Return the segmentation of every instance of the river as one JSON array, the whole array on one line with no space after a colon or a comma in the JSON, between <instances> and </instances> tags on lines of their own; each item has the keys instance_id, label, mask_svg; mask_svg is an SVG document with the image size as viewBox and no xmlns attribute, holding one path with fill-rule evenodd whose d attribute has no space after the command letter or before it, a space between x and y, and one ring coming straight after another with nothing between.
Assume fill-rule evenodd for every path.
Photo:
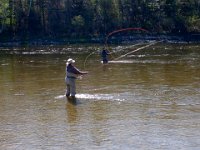
<instances>
[{"instance_id":1,"label":"river","mask_svg":"<svg viewBox=\"0 0 200 150\"><path fill-rule=\"evenodd\" d=\"M149 47L110 63L106 65L102 65L97 51L102 48L98 45L77 45L51 46L24 48L1 48L0 55L0 149L5 150L40 150L62 150L104 149L127 150L131 149L152 150L158 149L167 150L200 150L200 144L200 45L188 44L171 44L159 44ZM77 102L73 103L69 102L64 95L65 93L65 63L68 58L74 58L76 61L76 66L81 70L88 70L89 74L77 80ZM127 48L123 45L112 45L112 57L116 58L135 48Z\"/></svg>"}]
</instances>

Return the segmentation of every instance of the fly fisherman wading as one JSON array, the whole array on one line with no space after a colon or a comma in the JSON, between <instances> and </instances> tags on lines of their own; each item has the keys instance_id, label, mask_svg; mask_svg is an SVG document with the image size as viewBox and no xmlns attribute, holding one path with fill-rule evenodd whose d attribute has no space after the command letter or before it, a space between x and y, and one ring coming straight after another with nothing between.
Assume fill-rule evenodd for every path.
<instances>
[{"instance_id":1,"label":"fly fisherman wading","mask_svg":"<svg viewBox=\"0 0 200 150\"><path fill-rule=\"evenodd\" d=\"M66 93L66 97L67 97L71 96L73 100L74 98L75 100L76 88L76 83L75 83L78 76L84 75L88 73L89 72L81 71L78 69L73 65L75 62L76 61L70 58L67 60L66 67L66 75L65 80L67 88Z\"/></svg>"}]
</instances>

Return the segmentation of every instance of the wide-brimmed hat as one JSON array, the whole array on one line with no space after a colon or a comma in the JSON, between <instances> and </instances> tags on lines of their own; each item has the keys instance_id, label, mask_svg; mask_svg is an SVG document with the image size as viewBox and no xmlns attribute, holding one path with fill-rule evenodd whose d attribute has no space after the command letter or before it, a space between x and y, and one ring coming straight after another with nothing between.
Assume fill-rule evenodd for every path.
<instances>
[{"instance_id":1,"label":"wide-brimmed hat","mask_svg":"<svg viewBox=\"0 0 200 150\"><path fill-rule=\"evenodd\" d=\"M68 59L66 64L68 65L76 62L74 61L76 60L74 60L70 58Z\"/></svg>"}]
</instances>

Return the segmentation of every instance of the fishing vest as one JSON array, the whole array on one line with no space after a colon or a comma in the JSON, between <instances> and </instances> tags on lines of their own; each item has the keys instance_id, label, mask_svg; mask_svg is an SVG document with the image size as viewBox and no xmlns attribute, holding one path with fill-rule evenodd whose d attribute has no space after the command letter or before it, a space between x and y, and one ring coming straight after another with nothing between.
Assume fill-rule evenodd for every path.
<instances>
[{"instance_id":1,"label":"fishing vest","mask_svg":"<svg viewBox=\"0 0 200 150\"><path fill-rule=\"evenodd\" d=\"M69 78L76 79L78 75L75 74L67 71L66 75L67 73L67 78Z\"/></svg>"},{"instance_id":2,"label":"fishing vest","mask_svg":"<svg viewBox=\"0 0 200 150\"><path fill-rule=\"evenodd\" d=\"M75 79L79 76L76 74L75 75L75 71L73 74L74 67L70 65L68 65L66 69L66 74L67 78L71 78Z\"/></svg>"}]
</instances>

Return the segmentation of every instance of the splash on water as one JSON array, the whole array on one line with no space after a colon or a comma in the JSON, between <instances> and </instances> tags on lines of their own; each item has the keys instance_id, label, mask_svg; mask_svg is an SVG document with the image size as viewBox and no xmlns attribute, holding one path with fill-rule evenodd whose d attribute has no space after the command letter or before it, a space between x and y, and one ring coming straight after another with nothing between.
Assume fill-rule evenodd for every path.
<instances>
[{"instance_id":1,"label":"splash on water","mask_svg":"<svg viewBox=\"0 0 200 150\"><path fill-rule=\"evenodd\" d=\"M109 61L109 63L116 63L114 64L119 63L134 63L134 61L130 60L119 60L117 61Z\"/></svg>"},{"instance_id":2,"label":"splash on water","mask_svg":"<svg viewBox=\"0 0 200 150\"><path fill-rule=\"evenodd\" d=\"M3 64L0 65L4 66L8 66L9 64L10 63L7 63Z\"/></svg>"},{"instance_id":3,"label":"splash on water","mask_svg":"<svg viewBox=\"0 0 200 150\"><path fill-rule=\"evenodd\" d=\"M76 97L77 99L81 99L94 100L107 100L118 101L122 102L120 101L124 101L124 99L117 98L117 97L111 94L77 94ZM59 95L54 98L56 99L61 99L65 98L65 95Z\"/></svg>"},{"instance_id":4,"label":"splash on water","mask_svg":"<svg viewBox=\"0 0 200 150\"><path fill-rule=\"evenodd\" d=\"M24 96L26 94L22 93L15 93L14 96Z\"/></svg>"},{"instance_id":5,"label":"splash on water","mask_svg":"<svg viewBox=\"0 0 200 150\"><path fill-rule=\"evenodd\" d=\"M53 98L57 99L62 99L66 97L65 95L59 95Z\"/></svg>"},{"instance_id":6,"label":"splash on water","mask_svg":"<svg viewBox=\"0 0 200 150\"><path fill-rule=\"evenodd\" d=\"M178 62L176 61L168 61L154 60L120 60L116 61L109 61L109 63L116 64L131 64L135 63L136 65L136 63L143 64L174 64Z\"/></svg>"}]
</instances>

